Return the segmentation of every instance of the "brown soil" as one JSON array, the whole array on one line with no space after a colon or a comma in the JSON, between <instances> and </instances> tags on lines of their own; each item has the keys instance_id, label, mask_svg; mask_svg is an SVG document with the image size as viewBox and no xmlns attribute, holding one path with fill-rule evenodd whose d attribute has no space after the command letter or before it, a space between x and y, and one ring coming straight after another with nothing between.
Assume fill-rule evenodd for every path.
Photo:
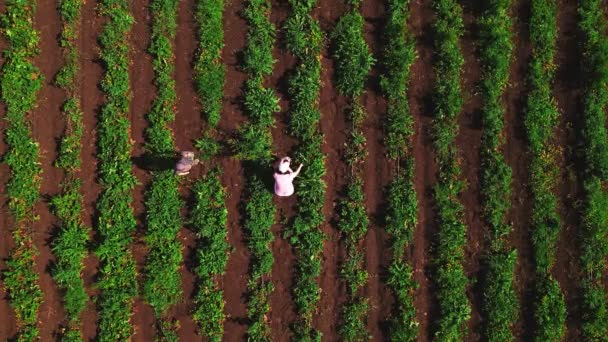
<instances>
[{"instance_id":1,"label":"brown soil","mask_svg":"<svg viewBox=\"0 0 608 342\"><path fill-rule=\"evenodd\" d=\"M411 112L415 121L415 133L413 139L413 154L415 161L415 171L414 185L417 195L419 210L418 223L408 255L414 270L413 276L419 287L414 296L414 302L417 309L416 319L419 323L419 341L431 341L431 330L432 319L436 313L436 299L432 294L432 284L429 280L432 273L432 269L428 254L432 241L433 235L437 228L434 218L432 187L436 180L437 170L430 132L432 125L432 104L430 100L433 91L434 77L432 60L433 56L432 24L434 17L430 1L416 1L411 3L410 12L409 28L416 39L417 43L416 49L418 56L411 69L411 81L409 85L409 99Z\"/></svg>"},{"instance_id":2,"label":"brown soil","mask_svg":"<svg viewBox=\"0 0 608 342\"><path fill-rule=\"evenodd\" d=\"M576 207L577 202L583 198L582 187L578 184L576 176L580 169L575 150L579 143L576 133L581 111L581 100L584 93L580 78L580 56L577 5L574 1L560 1L558 7L558 49L556 60L558 66L554 89L560 113L560 122L556 137L556 143L561 149L560 167L562 171L560 188L558 193L561 201L560 213L563 221L562 232L556 251L556 263L552 272L559 283L565 296L568 315L566 320L567 328L565 340L570 341L580 340L581 310L579 305L581 298L578 284L581 278L580 267L580 252L578 248L580 220Z\"/></svg>"},{"instance_id":3,"label":"brown soil","mask_svg":"<svg viewBox=\"0 0 608 342\"><path fill-rule=\"evenodd\" d=\"M324 181L326 185L326 198L323 212L328 221L321 229L326 234L326 240L324 245L321 275L319 281L321 296L318 306L318 312L312 324L323 334L324 339L331 341L339 340L336 327L339 323L340 306L346 301L345 292L341 288L337 273L342 251L339 242L339 233L333 225L340 193L346 184L347 169L343 159L348 130L346 122L346 118L348 107L345 98L337 95L333 82L334 70L329 44L326 44L321 60L322 66L320 100L319 106L321 113L320 129L325 138L325 143L322 148L326 158L326 173ZM344 2L337 0L320 0L312 15L320 22L321 29L329 35L338 19L346 10Z\"/></svg>"},{"instance_id":4,"label":"brown soil","mask_svg":"<svg viewBox=\"0 0 608 342\"><path fill-rule=\"evenodd\" d=\"M245 236L241 229L241 221L240 206L245 180L241 162L232 158L223 158L221 162L222 174L222 182L226 188L229 195L226 202L228 213L228 239L233 249L229 259L227 271L223 279L224 296L226 303L225 310L228 318L224 326L226 336L230 336L235 340L244 340L247 327L246 320L246 292L250 259L250 254L245 242ZM226 66L226 80L224 90L224 104L220 126L221 130L230 134L234 133L240 124L247 119L243 114L241 105L242 101L241 96L246 75L239 68L240 62L238 57L245 46L245 40L248 26L240 15L243 9L243 2L237 1L231 1L226 3L224 14L224 36L225 46L222 53L222 59Z\"/></svg>"},{"instance_id":5,"label":"brown soil","mask_svg":"<svg viewBox=\"0 0 608 342\"><path fill-rule=\"evenodd\" d=\"M195 25L193 16L195 1L180 1L178 10L177 33L174 45L176 90L178 100L176 105L177 109L175 121L173 128L175 142L178 149L187 150L193 150L193 138L200 137L202 130L202 121L195 91L193 87L192 70L192 63L196 46ZM191 306L189 299L194 295L195 283L195 277L190 266L194 265L194 251L197 241L196 235L190 230L184 227L180 230L178 237L184 245L183 257L186 265L180 269L182 277L182 283L184 302L177 305L169 315L169 319L176 319L179 323L180 328L178 333L181 340L196 340L201 338L196 333L197 328L190 314ZM184 198L189 198L190 183L186 179L185 186L182 186L182 194ZM192 173L198 175L202 171L197 167ZM184 218L187 212L184 207Z\"/></svg>"},{"instance_id":6,"label":"brown soil","mask_svg":"<svg viewBox=\"0 0 608 342\"><path fill-rule=\"evenodd\" d=\"M480 66L475 45L478 38L475 33L477 29L475 19L480 13L479 5L474 1L464 1L463 6L463 15L465 30L461 45L462 51L465 61L462 86L465 101L463 111L459 118L459 134L456 139L456 143L461 163L462 177L467 185L461 196L460 200L464 207L464 221L467 228L467 242L464 265L465 272L470 281L467 293L472 306L471 318L468 323L468 331L467 338L471 340L480 340L481 316L480 309L482 300L479 281L481 273L480 263L484 247L486 229L483 219L479 193L480 159L480 149L482 129L481 120L481 98L476 91L480 77Z\"/></svg>"},{"instance_id":7,"label":"brown soil","mask_svg":"<svg viewBox=\"0 0 608 342\"><path fill-rule=\"evenodd\" d=\"M97 215L96 213L95 204L100 193L100 187L97 181L97 161L96 157L97 147L97 136L96 132L97 116L104 101L103 94L99 87L103 74L103 67L98 59L99 47L97 43L97 39L106 20L97 15L95 2L85 2L81 15L81 39L79 40L81 52L81 72L82 76L80 86L81 103L83 112L83 122L85 135L82 144L82 159L81 174L85 214L83 218L85 224L92 228L91 234L93 245L97 242L97 235L95 229ZM90 302L82 317L83 327L83 336L85 340L94 339L97 334L97 312L94 304ZM90 296L96 295L99 291L93 287L98 270L98 260L92 252L85 262L85 269L82 275Z\"/></svg>"},{"instance_id":8,"label":"brown soil","mask_svg":"<svg viewBox=\"0 0 608 342\"><path fill-rule=\"evenodd\" d=\"M511 237L511 242L518 254L518 260L515 272L515 287L520 299L520 308L519 319L513 330L516 338L525 340L531 337L530 333L533 323L533 289L535 276L530 231L531 200L529 190L529 170L530 156L528 152L526 132L524 126L524 120L527 89L528 65L531 51L528 30L530 13L530 5L526 3L520 3L513 6L512 11L514 19L513 28L513 38L514 46L509 85L505 94L507 109L505 116L505 130L507 139L504 148L505 159L512 169L513 179L512 183L511 210L509 218L513 225Z\"/></svg>"},{"instance_id":9,"label":"brown soil","mask_svg":"<svg viewBox=\"0 0 608 342\"><path fill-rule=\"evenodd\" d=\"M147 124L146 116L156 95L156 89L153 83L154 77L151 57L147 52L150 42L150 35L151 19L147 1L138 0L132 2L131 8L135 21L131 31L130 41L131 49L131 66L129 72L132 95L129 116L131 127L130 133L133 144L131 154L135 157L144 154L145 131ZM132 252L136 262L140 284L144 279L143 269L148 251L143 238L147 234L144 201L145 189L149 186L151 178L149 172L136 166L133 171L139 182L132 193L133 199L132 205L137 224L136 241L132 247ZM153 339L156 333L154 315L152 307L146 304L142 297L137 297L133 305L133 315L131 319L133 326L133 341L149 341Z\"/></svg>"},{"instance_id":10,"label":"brown soil","mask_svg":"<svg viewBox=\"0 0 608 342\"><path fill-rule=\"evenodd\" d=\"M366 254L366 266L369 276L366 294L370 304L370 312L368 318L368 328L374 340L387 340L385 325L391 310L393 301L392 293L384 281L387 269L392 257L390 251L390 239L384 228L385 207L386 203L384 199L386 187L392 178L391 171L394 169L387 158L384 143L384 131L385 115L387 107L386 102L379 89L380 61L378 61L370 74L367 90L361 99L366 110L367 118L363 128L366 137L367 157L365 161L363 174L367 213L370 218L370 225L363 249ZM382 41L386 15L385 1L364 1L361 10L366 22L364 30L366 39L372 52L379 60L385 47Z\"/></svg>"}]
</instances>

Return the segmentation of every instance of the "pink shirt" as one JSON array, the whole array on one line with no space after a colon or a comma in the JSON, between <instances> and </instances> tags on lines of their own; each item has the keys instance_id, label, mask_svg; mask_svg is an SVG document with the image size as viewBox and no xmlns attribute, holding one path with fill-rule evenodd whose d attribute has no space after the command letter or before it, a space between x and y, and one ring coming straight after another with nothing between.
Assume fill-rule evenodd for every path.
<instances>
[{"instance_id":1,"label":"pink shirt","mask_svg":"<svg viewBox=\"0 0 608 342\"><path fill-rule=\"evenodd\" d=\"M292 172L286 174L274 173L275 184L274 189L275 194L279 196L291 196L294 192L294 187L292 182L297 174Z\"/></svg>"}]
</instances>

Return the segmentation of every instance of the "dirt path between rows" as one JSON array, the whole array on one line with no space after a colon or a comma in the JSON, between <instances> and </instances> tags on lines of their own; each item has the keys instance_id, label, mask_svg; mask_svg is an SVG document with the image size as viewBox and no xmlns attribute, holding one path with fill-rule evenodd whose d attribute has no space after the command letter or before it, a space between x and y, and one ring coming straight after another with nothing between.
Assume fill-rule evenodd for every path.
<instances>
[{"instance_id":1,"label":"dirt path between rows","mask_svg":"<svg viewBox=\"0 0 608 342\"><path fill-rule=\"evenodd\" d=\"M61 112L61 108L66 98L66 94L54 84L55 73L65 64L62 53L57 37L60 35L61 25L59 14L53 2L42 2L38 4L34 21L34 27L40 34L40 54L34 59L34 63L41 71L44 76L44 83L37 100L38 106L31 114L33 139L39 143L40 151L40 161L43 172L40 193L42 199L35 204L35 211L39 218L33 225L33 241L39 252L36 262L36 271L39 275L39 284L43 292L43 301L39 310L39 319L40 339L45 340L53 340L53 335L59 332L61 322L65 320L65 314L62 303L62 295L58 290L49 272L55 259L50 247L57 225L56 217L50 213L49 199L60 192L60 184L64 176L62 170L53 166L58 153L58 141L63 135L65 127L65 121Z\"/></svg>"},{"instance_id":2,"label":"dirt path between rows","mask_svg":"<svg viewBox=\"0 0 608 342\"><path fill-rule=\"evenodd\" d=\"M506 141L504 147L504 153L506 161L512 169L512 183L511 210L508 217L513 226L513 231L510 238L512 246L517 250L518 259L515 271L515 286L520 302L519 318L513 329L515 338L519 340L531 338L530 332L533 324L534 281L535 277L533 247L531 243L530 224L532 201L529 190L529 166L531 159L528 151L527 136L524 124L528 88L527 81L531 50L529 38L530 3L523 2L513 5L511 11L513 19L513 41L514 47L510 73L509 86L506 90L505 95L507 110L505 114L505 127Z\"/></svg>"},{"instance_id":3,"label":"dirt path between rows","mask_svg":"<svg viewBox=\"0 0 608 342\"><path fill-rule=\"evenodd\" d=\"M225 311L227 315L227 320L224 326L226 336L233 340L244 340L247 327L246 300L247 284L250 261L250 253L247 247L242 229L241 203L245 180L242 163L234 158L227 157L220 160L222 169L222 182L226 188L229 195L226 202L228 213L228 240L233 249L229 259L227 271L223 279L224 296L226 304ZM240 62L239 56L245 47L245 41L248 25L241 16L243 8L243 1L230 1L225 4L224 19L224 36L225 46L222 52L222 59L226 67L226 77L222 115L219 125L221 130L229 135L235 134L239 124L247 120L242 111L242 89L247 75L239 70Z\"/></svg>"},{"instance_id":4,"label":"dirt path between rows","mask_svg":"<svg viewBox=\"0 0 608 342\"><path fill-rule=\"evenodd\" d=\"M433 291L432 284L429 280L433 272L431 261L428 254L434 234L437 230L437 225L434 221L435 217L432 188L436 181L437 169L430 133L433 117L433 108L431 99L435 77L433 70L433 46L432 25L434 17L430 1L413 1L410 7L410 15L409 28L416 40L416 49L418 57L411 68L411 81L409 87L409 100L411 112L415 122L415 132L413 138L413 155L415 159L415 169L414 186L417 196L419 208L418 222L408 256L414 271L413 277L419 285L414 297L416 312L416 320L420 323L418 341L431 341L432 323L437 314L437 299L432 295Z\"/></svg>"},{"instance_id":5,"label":"dirt path between rows","mask_svg":"<svg viewBox=\"0 0 608 342\"><path fill-rule=\"evenodd\" d=\"M131 64L129 71L132 98L130 106L129 118L131 123L131 138L133 142L130 154L134 157L144 154L145 132L147 125L146 116L150 109L153 101L156 96L156 88L153 83L154 77L151 57L147 52L150 43L151 25L151 17L149 9L149 2L145 0L136 0L131 3L131 9L135 22L131 30L130 43L131 48L130 53ZM134 164L133 171L139 183L132 192L133 199L132 206L137 225L134 243L131 248L135 260L138 273L138 282L142 285L145 276L143 271L146 257L148 253L147 247L143 239L147 232L144 199L145 191L151 182L151 173ZM156 334L154 313L152 307L144 302L143 298L140 296L135 299L133 306L133 315L131 319L133 327L133 341L151 341Z\"/></svg>"},{"instance_id":6,"label":"dirt path between rows","mask_svg":"<svg viewBox=\"0 0 608 342\"><path fill-rule=\"evenodd\" d=\"M179 2L177 21L177 33L174 45L176 90L177 96L175 119L173 126L174 137L177 149L184 150L195 150L193 146L193 140L201 136L202 128L202 120L193 83L193 72L192 65L198 39L195 34L196 25L194 21L195 1L188 0ZM180 268L184 301L170 310L169 319L175 319L179 322L180 328L178 334L181 340L187 341L201 339L197 334L197 328L190 314L192 307L191 299L194 294L196 280L192 269L196 267L195 252L197 241L196 234L184 226L179 232L178 237L184 246L183 255L185 266ZM189 178L183 180L180 192L183 198L190 198L190 188L193 181L200 176L202 169L197 167L193 169ZM182 208L183 217L187 220L188 208Z\"/></svg>"},{"instance_id":7,"label":"dirt path between rows","mask_svg":"<svg viewBox=\"0 0 608 342\"><path fill-rule=\"evenodd\" d=\"M271 329L271 341L285 341L290 339L291 333L290 327L296 320L295 306L292 297L295 257L293 249L289 243L282 237L286 229L291 225L296 214L297 202L297 195L285 198L273 197L278 212L277 223L271 228L276 239L272 245L272 252L275 259L272 271L272 279L275 289L271 296L270 303L271 311L269 316ZM294 157L291 153L298 142L295 138L289 135L289 122L290 116L289 107L288 80L296 62L295 57L286 50L284 42L284 23L287 17L291 12L291 8L286 1L273 1L270 19L277 29L277 41L273 50L273 55L277 62L274 67L273 73L267 82L266 86L274 89L280 100L281 112L275 114L276 126L272 129L273 143L273 151L278 158L288 155ZM294 159L294 166L298 165L299 161Z\"/></svg>"},{"instance_id":8,"label":"dirt path between rows","mask_svg":"<svg viewBox=\"0 0 608 342\"><path fill-rule=\"evenodd\" d=\"M581 316L582 314L580 304L582 297L579 291L579 285L581 280L579 238L580 217L577 210L573 210L583 197L583 188L578 182L576 175L581 171L581 161L577 159L577 150L579 143L577 132L580 128L582 108L581 101L584 94L581 77L580 52L580 32L578 28L578 21L577 4L573 1L562 0L558 2L558 30L556 63L558 67L555 80L554 91L560 114L560 124L555 136L556 145L560 147L561 156L558 160L561 172L560 187L557 193L561 205L559 209L563 224L560 238L557 243L556 262L552 272L566 297L567 317L566 322L567 328L565 340L570 341L580 340Z\"/></svg>"},{"instance_id":9,"label":"dirt path between rows","mask_svg":"<svg viewBox=\"0 0 608 342\"><path fill-rule=\"evenodd\" d=\"M368 154L363 167L364 189L368 217L370 218L370 225L364 244L364 250L366 254L366 260L365 264L369 277L365 295L369 299L370 309L367 325L373 340L383 341L387 339L386 322L391 312L393 301L392 291L385 285L386 273L392 257L390 250L390 239L384 228L386 203L385 198L386 188L393 176L390 172L394 169L387 157L384 142L384 125L386 121L387 103L381 92L379 83L381 70L381 60L385 47L383 43L384 37L383 33L386 23L386 10L385 1L381 0L363 2L361 12L365 19L364 35L370 48L377 61L370 74L362 100L367 116L363 129L366 139L366 146Z\"/></svg>"},{"instance_id":10,"label":"dirt path between rows","mask_svg":"<svg viewBox=\"0 0 608 342\"><path fill-rule=\"evenodd\" d=\"M105 98L100 88L100 83L103 76L103 67L99 59L99 47L97 39L106 20L97 15L95 2L84 2L81 14L81 37L79 41L81 52L81 77L80 90L83 115L84 134L82 144L82 155L81 178L83 182L82 189L84 202L83 206L85 213L83 217L84 223L92 228L92 244L96 245L97 234L95 228L97 221L96 201L99 196L101 188L97 181L97 161L96 157L97 147L97 137L96 128L98 115ZM97 334L97 312L94 304L90 302L82 317L83 327L83 339L88 340L94 339ZM99 291L93 287L98 270L99 261L92 252L85 262L83 276L89 295L96 295Z\"/></svg>"},{"instance_id":11,"label":"dirt path between rows","mask_svg":"<svg viewBox=\"0 0 608 342\"><path fill-rule=\"evenodd\" d=\"M313 321L313 326L320 330L324 338L330 341L338 341L337 329L339 322L340 309L346 299L344 288L340 284L337 273L343 250L339 243L339 234L335 226L337 205L346 182L347 169L343 158L348 131L346 121L347 107L345 98L337 95L333 82L334 72L334 62L332 58L328 39L321 57L322 70L321 75L321 89L319 106L321 113L320 129L325 138L325 142L322 148L323 152L326 156L326 173L325 177L326 193L323 212L328 222L321 227L326 236L322 258L322 268L319 283L321 290L321 297L317 307L319 311ZM319 0L312 16L319 21L321 29L325 32L328 38L337 20L347 9L342 0Z\"/></svg>"}]
</instances>

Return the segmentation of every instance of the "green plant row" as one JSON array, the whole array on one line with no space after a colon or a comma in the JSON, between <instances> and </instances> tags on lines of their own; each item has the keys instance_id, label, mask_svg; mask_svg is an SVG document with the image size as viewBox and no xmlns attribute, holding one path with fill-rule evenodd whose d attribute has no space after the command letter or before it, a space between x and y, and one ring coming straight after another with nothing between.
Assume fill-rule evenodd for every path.
<instances>
[{"instance_id":1,"label":"green plant row","mask_svg":"<svg viewBox=\"0 0 608 342\"><path fill-rule=\"evenodd\" d=\"M416 320L416 311L414 305L414 294L417 284L412 277L413 272L405 254L406 248L411 242L414 230L418 222L418 203L414 186L414 159L411 140L414 132L414 121L409 109L407 91L410 78L410 69L416 57L415 40L407 27L407 21L409 17L409 0L389 0L388 5L388 17L384 32L386 37L382 63L384 69L380 81L381 88L388 101L385 130L386 134L385 143L389 158L396 160L396 174L387 189L387 206L385 228L391 237L393 259L388 270L387 284L392 290L395 297L394 309L389 322L389 337L391 341L415 341L418 335L419 324Z\"/></svg>"},{"instance_id":2,"label":"green plant row","mask_svg":"<svg viewBox=\"0 0 608 342\"><path fill-rule=\"evenodd\" d=\"M196 89L200 98L207 121L212 127L216 127L220 120L225 76L225 67L221 60L221 52L224 46L224 34L222 21L224 8L224 0L202 0L198 2L195 14L195 18L198 26L198 33L199 45L194 64L194 77Z\"/></svg>"},{"instance_id":3,"label":"green plant row","mask_svg":"<svg viewBox=\"0 0 608 342\"><path fill-rule=\"evenodd\" d=\"M248 282L249 299L247 305L247 316L251 322L247 331L249 341L270 341L270 327L267 317L270 311L270 295L275 290L270 278L274 259L271 247L274 237L271 228L275 221L275 210L271 194L265 187L262 181L253 177L248 183L248 199L245 204L245 220L244 227L247 234L247 244L251 253L250 278Z\"/></svg>"},{"instance_id":4,"label":"green plant row","mask_svg":"<svg viewBox=\"0 0 608 342\"><path fill-rule=\"evenodd\" d=\"M66 129L61 141L59 154L55 164L59 167L64 169L66 176L61 186L62 190L60 194L52 198L51 202L53 211L61 223L58 236L52 243L52 250L57 259L52 272L53 277L58 285L64 292L63 300L68 319L68 327L61 338L66 341L82 341L80 316L90 298L85 289L82 274L84 267L84 259L88 254L87 245L89 241L90 228L83 224L81 217L83 211L82 204L81 182L77 172L80 168L81 162L81 143L83 132L82 113L78 91L79 55L77 41L79 34L81 9L83 4L83 0L62 0L59 5L59 10L63 25L60 41L64 53L65 63L57 75L55 81L57 85L67 92L68 98L63 107L63 113L66 123Z\"/></svg>"},{"instance_id":5,"label":"green plant row","mask_svg":"<svg viewBox=\"0 0 608 342\"><path fill-rule=\"evenodd\" d=\"M530 181L533 200L532 215L532 239L536 272L536 277L534 313L536 330L534 334L536 341L561 341L565 333L566 306L564 296L557 282L550 273L555 261L555 250L561 227L561 220L557 211L558 201L555 194L559 172L556 157L559 152L552 141L552 137L558 124L558 111L552 88L556 67L554 63L556 48L557 26L557 3L553 0L532 1L531 9L530 38L533 49L530 63L529 92L525 122L532 158L530 165Z\"/></svg>"},{"instance_id":6,"label":"green plant row","mask_svg":"<svg viewBox=\"0 0 608 342\"><path fill-rule=\"evenodd\" d=\"M212 341L221 341L224 331L223 325L225 320L223 291L219 283L220 277L224 275L226 268L230 246L227 241L227 210L225 206L226 192L219 179L219 170L215 169L196 182L193 188L194 198L194 205L190 211L190 224L197 235L199 243L196 252L197 265L195 272L198 282L198 288L194 297L193 319L198 325L201 333Z\"/></svg>"},{"instance_id":7,"label":"green plant row","mask_svg":"<svg viewBox=\"0 0 608 342\"><path fill-rule=\"evenodd\" d=\"M0 85L1 97L6 107L5 119L8 123L5 133L5 140L9 149L3 157L3 162L9 166L11 174L6 187L9 208L14 220L12 235L15 247L6 261L6 269L2 273L3 286L8 295L9 303L14 310L18 324L17 341L35 341L38 337L38 311L44 297L38 283L39 276L34 269L34 259L38 253L33 243L31 232L33 222L37 219L34 210L34 206L39 197L41 167L38 161L39 153L38 145L33 139L27 116L36 106L37 95L42 86L43 77L39 69L34 66L30 59L38 55L39 34L32 25L36 7L34 1L9 1L5 1L6 11L0 19L3 33L7 41L7 49L3 51L4 61L0 77Z\"/></svg>"},{"instance_id":8,"label":"green plant row","mask_svg":"<svg viewBox=\"0 0 608 342\"><path fill-rule=\"evenodd\" d=\"M134 19L129 9L130 3L125 0L102 0L99 5L99 13L108 20L99 38L101 48L100 57L104 64L106 71L101 83L106 100L99 116L97 131L98 135L98 158L99 162L98 179L102 189L97 204L98 215L97 228L100 241L95 252L100 261L98 281L96 285L100 292L96 300L98 307L98 340L105 341L128 340L132 333L132 325L130 321L133 311L133 298L138 295L136 265L130 247L136 227L136 222L131 205L132 199L131 192L138 182L132 171L129 108L131 98L129 78L129 48L128 39Z\"/></svg>"},{"instance_id":9,"label":"green plant row","mask_svg":"<svg viewBox=\"0 0 608 342\"><path fill-rule=\"evenodd\" d=\"M346 187L346 195L340 204L338 224L346 254L339 271L340 279L347 287L347 300L341 311L341 321L337 331L345 341L363 341L371 339L371 335L367 328L367 317L369 309L369 302L362 292L369 277L364 264L365 254L360 246L367 232L369 221L366 210L363 182L360 175L361 171L361 166L367 154L365 147L366 141L362 129L362 125L366 115L364 108L360 104L359 96L365 91L365 82L372 66L375 61L363 36L363 28L364 20L358 9L359 1L350 2L353 6L338 21L331 35L333 55L336 68L335 76L336 88L342 95L347 96L352 104L350 119L352 126L345 155L346 161L351 168L351 176Z\"/></svg>"},{"instance_id":10,"label":"green plant row","mask_svg":"<svg viewBox=\"0 0 608 342\"><path fill-rule=\"evenodd\" d=\"M264 87L264 79L272 73L274 63L276 62L272 54L273 47L276 39L276 28L270 21L271 4L269 0L247 0L243 14L249 26L247 37L247 44L243 54L243 69L249 76L245 83L244 92L244 104L245 110L250 120L239 129L239 137L232 144L236 157L240 159L254 161L270 161L272 154L272 137L270 129L275 124L273 113L280 111L279 100L273 89Z\"/></svg>"},{"instance_id":11,"label":"green plant row","mask_svg":"<svg viewBox=\"0 0 608 342\"><path fill-rule=\"evenodd\" d=\"M485 318L484 333L488 341L513 341L512 326L516 322L519 305L513 282L517 253L507 245L506 240L513 227L507 222L507 214L511 205L511 186L512 172L503 155L502 148L504 141L504 119L505 107L502 99L508 83L513 46L511 35L510 0L492 0L485 3L483 12L478 21L482 73L480 85L480 92L483 103L482 110L482 118L483 130L480 155L481 165L480 185L483 190L481 199L485 221L489 229L488 237L490 248L484 262L487 268L483 281L483 303L482 312Z\"/></svg>"},{"instance_id":12,"label":"green plant row","mask_svg":"<svg viewBox=\"0 0 608 342\"><path fill-rule=\"evenodd\" d=\"M602 1L584 0L579 2L580 28L583 34L583 55L582 62L587 89L583 101L583 125L581 135L584 146L583 158L586 169L581 176L584 187L585 197L582 211L581 268L583 274L581 285L583 301L582 310L582 336L587 341L605 341L608 335L608 296L605 285L606 263L608 256L608 180L608 135L606 129L606 118L605 111L608 100L608 41L605 30L607 24Z\"/></svg>"},{"instance_id":13,"label":"green plant row","mask_svg":"<svg viewBox=\"0 0 608 342\"><path fill-rule=\"evenodd\" d=\"M438 226L434 248L435 285L439 307L439 319L435 322L434 333L435 339L439 341L457 341L464 340L466 335L466 325L471 313L471 305L465 291L469 282L464 272L463 265L466 240L466 226L463 221L464 208L459 201L459 196L464 187L458 157L458 151L454 144L458 129L457 119L462 110L463 104L461 82L464 60L458 43L463 34L462 7L454 0L435 0L433 6L436 16L434 24L436 57L435 66L436 81L434 103L435 101L434 142L439 170L437 183L434 188L434 196Z\"/></svg>"},{"instance_id":14,"label":"green plant row","mask_svg":"<svg viewBox=\"0 0 608 342\"><path fill-rule=\"evenodd\" d=\"M297 310L300 318L295 324L294 331L297 340L320 340L320 333L312 327L312 321L320 296L320 290L317 280L321 271L321 258L325 236L319 228L324 221L323 208L325 197L325 184L323 180L325 173L325 157L321 149L323 138L319 125L321 115L318 105L321 81L321 51L324 45L324 34L316 20L310 15L317 1L294 0L290 2L292 11L285 24L286 44L288 50L299 60L288 82L288 94L290 98L290 134L299 139L300 143L295 152L296 159L307 165L305 171L300 175L296 186L299 198L297 212L292 226L288 228L286 236L295 249L297 258L295 283L293 292Z\"/></svg>"},{"instance_id":15,"label":"green plant row","mask_svg":"<svg viewBox=\"0 0 608 342\"><path fill-rule=\"evenodd\" d=\"M184 202L180 199L177 176L170 170L154 172L149 186L146 190L145 197L147 231L145 238L149 251L144 267L145 273L143 284L143 297L153 308L156 318L162 320L169 309L182 298L182 284L179 270L183 260L182 253L182 245L176 237L183 223L179 212ZM151 40L148 52L153 56L152 64L155 74L155 83L158 93L146 118L149 124L146 130L146 152L153 158L168 158L174 155L175 146L171 129L168 125L174 121L175 117L174 111L176 99L175 81L173 77L175 60L172 44L176 34L178 0L155 0L149 5L152 17ZM178 341L175 323L165 320L160 325L164 341Z\"/></svg>"}]
</instances>

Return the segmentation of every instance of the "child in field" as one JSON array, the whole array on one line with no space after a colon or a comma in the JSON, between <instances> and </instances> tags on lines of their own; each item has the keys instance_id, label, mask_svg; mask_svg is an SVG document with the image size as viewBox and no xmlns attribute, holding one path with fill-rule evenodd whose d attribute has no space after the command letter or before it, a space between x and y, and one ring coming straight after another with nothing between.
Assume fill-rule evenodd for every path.
<instances>
[{"instance_id":1,"label":"child in field","mask_svg":"<svg viewBox=\"0 0 608 342\"><path fill-rule=\"evenodd\" d=\"M274 189L276 195L283 197L287 196L291 196L294 192L293 179L298 176L303 165L302 163L295 172L291 170L290 165L291 160L289 157L285 157L280 160L277 170L276 169L274 173L275 184Z\"/></svg>"},{"instance_id":2,"label":"child in field","mask_svg":"<svg viewBox=\"0 0 608 342\"><path fill-rule=\"evenodd\" d=\"M194 158L195 156L194 152L185 151L180 152L181 158L175 166L175 173L180 176L188 175L191 168L199 163L199 160Z\"/></svg>"}]
</instances>

